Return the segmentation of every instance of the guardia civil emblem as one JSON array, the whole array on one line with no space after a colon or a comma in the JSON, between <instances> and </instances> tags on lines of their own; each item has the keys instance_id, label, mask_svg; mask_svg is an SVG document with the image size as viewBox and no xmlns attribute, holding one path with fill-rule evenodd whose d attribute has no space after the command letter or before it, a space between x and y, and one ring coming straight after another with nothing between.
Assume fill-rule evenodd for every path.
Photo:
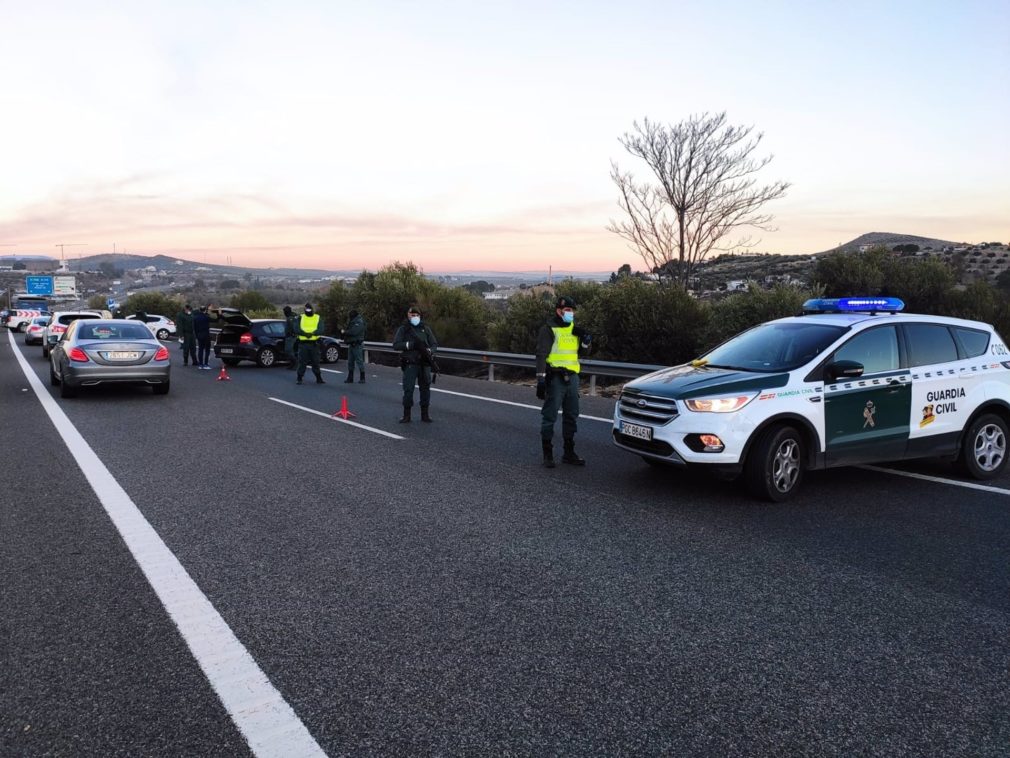
<instances>
[{"instance_id":1,"label":"guardia civil emblem","mask_svg":"<svg viewBox=\"0 0 1010 758\"><path fill-rule=\"evenodd\" d=\"M875 427L874 417L876 410L874 403L871 401L867 401L863 411L864 423L863 427L864 429L868 427L873 428Z\"/></svg>"}]
</instances>

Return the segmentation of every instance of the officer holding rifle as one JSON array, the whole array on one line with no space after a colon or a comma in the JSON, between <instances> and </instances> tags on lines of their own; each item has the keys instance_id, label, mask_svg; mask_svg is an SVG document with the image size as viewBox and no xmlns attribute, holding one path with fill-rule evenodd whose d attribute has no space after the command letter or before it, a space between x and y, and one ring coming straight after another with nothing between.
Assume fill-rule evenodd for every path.
<instances>
[{"instance_id":1,"label":"officer holding rifle","mask_svg":"<svg viewBox=\"0 0 1010 758\"><path fill-rule=\"evenodd\" d=\"M429 326L422 322L421 312L417 306L411 306L407 313L407 320L398 328L393 340L393 349L401 351L401 366L403 374L403 415L399 422L408 424L411 420L414 386L418 384L422 422L432 422L429 411L431 393L430 388L438 369L434 354L438 347L436 338Z\"/></svg>"}]
</instances>

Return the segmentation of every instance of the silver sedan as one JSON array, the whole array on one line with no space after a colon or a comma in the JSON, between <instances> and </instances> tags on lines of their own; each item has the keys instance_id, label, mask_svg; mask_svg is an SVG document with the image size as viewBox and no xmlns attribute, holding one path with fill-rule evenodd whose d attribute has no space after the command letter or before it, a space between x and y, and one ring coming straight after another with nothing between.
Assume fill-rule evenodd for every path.
<instances>
[{"instance_id":1,"label":"silver sedan","mask_svg":"<svg viewBox=\"0 0 1010 758\"><path fill-rule=\"evenodd\" d=\"M145 325L124 320L83 319L72 322L60 339L50 350L50 383L60 387L62 397L73 397L80 388L105 384L139 384L152 386L154 394L167 394L170 387L170 361L168 349L159 342Z\"/></svg>"}]
</instances>

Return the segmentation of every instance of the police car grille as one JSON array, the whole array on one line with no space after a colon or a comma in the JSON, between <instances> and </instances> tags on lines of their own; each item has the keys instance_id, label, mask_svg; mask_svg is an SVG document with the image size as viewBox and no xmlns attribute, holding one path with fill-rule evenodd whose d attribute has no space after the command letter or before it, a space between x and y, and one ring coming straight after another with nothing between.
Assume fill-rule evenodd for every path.
<instances>
[{"instance_id":1,"label":"police car grille","mask_svg":"<svg viewBox=\"0 0 1010 758\"><path fill-rule=\"evenodd\" d=\"M667 398L637 393L623 392L620 398L619 405L621 417L629 421L638 421L652 425L664 425L678 416L676 401Z\"/></svg>"}]
</instances>

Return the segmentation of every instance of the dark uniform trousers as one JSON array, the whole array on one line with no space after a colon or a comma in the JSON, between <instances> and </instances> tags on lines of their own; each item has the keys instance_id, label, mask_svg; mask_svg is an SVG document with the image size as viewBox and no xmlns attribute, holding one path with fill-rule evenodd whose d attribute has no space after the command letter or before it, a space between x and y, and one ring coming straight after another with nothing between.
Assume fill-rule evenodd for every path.
<instances>
[{"instance_id":1,"label":"dark uniform trousers","mask_svg":"<svg viewBox=\"0 0 1010 758\"><path fill-rule=\"evenodd\" d=\"M311 365L313 372L317 379L321 378L321 373L319 359L318 341L314 340L298 340L298 354L297 379L303 378L307 366Z\"/></svg>"},{"instance_id":2,"label":"dark uniform trousers","mask_svg":"<svg viewBox=\"0 0 1010 758\"><path fill-rule=\"evenodd\" d=\"M403 366L403 406L410 409L413 405L413 390L416 383L419 387L420 406L426 409L430 404L431 367L415 363L408 363Z\"/></svg>"},{"instance_id":3,"label":"dark uniform trousers","mask_svg":"<svg viewBox=\"0 0 1010 758\"><path fill-rule=\"evenodd\" d=\"M568 374L568 382L564 381L563 375L558 372L552 372L548 366L548 375L546 383L546 396L542 411L541 438L549 442L553 438L554 428L557 418L558 409L562 409L562 439L573 440L577 430L577 419L580 413L579 400L579 376L576 372Z\"/></svg>"}]
</instances>

